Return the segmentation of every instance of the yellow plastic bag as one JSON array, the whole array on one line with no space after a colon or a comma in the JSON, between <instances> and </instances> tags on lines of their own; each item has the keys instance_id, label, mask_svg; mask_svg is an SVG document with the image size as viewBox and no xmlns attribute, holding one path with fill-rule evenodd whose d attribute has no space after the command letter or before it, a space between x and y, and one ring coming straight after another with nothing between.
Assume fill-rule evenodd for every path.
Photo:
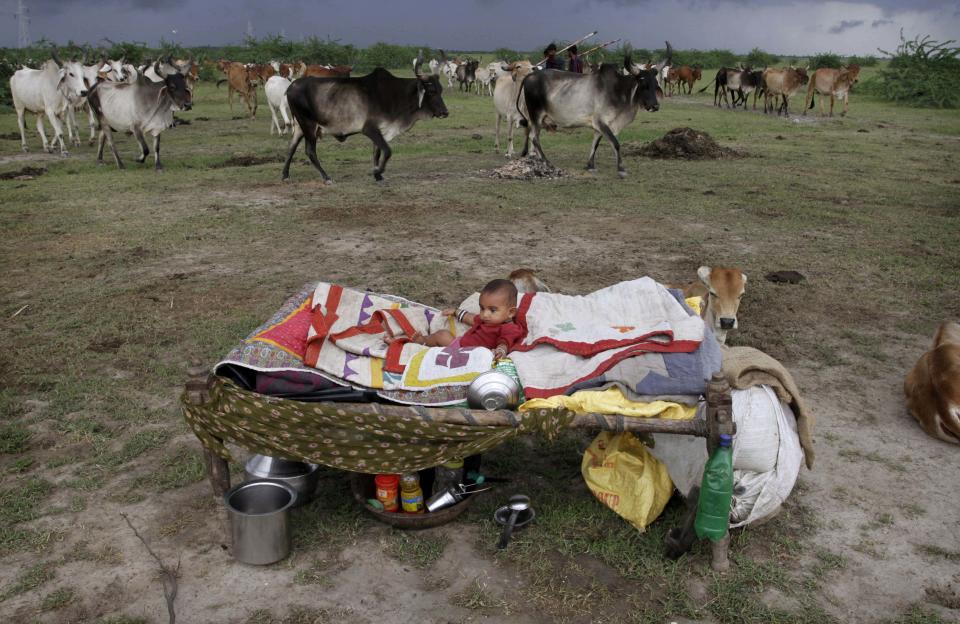
<instances>
[{"instance_id":1,"label":"yellow plastic bag","mask_svg":"<svg viewBox=\"0 0 960 624\"><path fill-rule=\"evenodd\" d=\"M598 499L641 531L661 514L672 494L673 486L665 465L652 456L643 444L630 432L619 433L601 432L594 440L584 454L581 470L588 487Z\"/></svg>"}]
</instances>

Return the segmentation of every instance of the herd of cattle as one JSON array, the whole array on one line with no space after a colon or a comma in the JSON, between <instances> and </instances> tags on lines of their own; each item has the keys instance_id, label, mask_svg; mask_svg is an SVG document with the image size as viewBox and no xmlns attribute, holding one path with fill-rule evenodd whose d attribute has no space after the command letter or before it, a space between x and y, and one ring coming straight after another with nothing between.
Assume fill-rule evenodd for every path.
<instances>
[{"instance_id":1,"label":"herd of cattle","mask_svg":"<svg viewBox=\"0 0 960 624\"><path fill-rule=\"evenodd\" d=\"M354 134L364 134L374 143L373 176L380 181L391 154L389 142L421 119L449 115L442 98L441 76L446 78L447 87L491 95L496 113L495 149L500 150L500 127L505 120L508 128L507 156L514 156L513 129L524 128L524 157L532 145L538 157L547 162L540 141L541 130L562 127L591 127L594 134L586 168L594 172L596 150L604 137L615 152L618 175L625 176L617 135L641 110L657 112L662 97L676 92L690 94L701 75L700 67L671 67L672 48L667 41L665 58L656 63L635 64L627 54L622 65L584 63L584 73L542 69L531 61L494 62L482 67L476 59L433 59L428 64L430 73L424 73L422 55L413 60L414 79L398 78L380 67L363 77L351 77L352 67L275 62L252 64L220 60L214 65L226 76L216 84L227 83L231 111L235 91L243 100L251 117L257 113L257 89L262 86L272 115L271 131L281 135L293 130L282 178L287 179L291 161L301 141L306 140L305 153L327 182L331 182L316 156L316 141L325 133L341 141ZM140 148L137 162L144 162L150 152L144 135L152 134L155 168L162 168L159 154L160 134L175 123L173 112L191 109L193 88L199 78L199 65L193 58L177 60L170 57L134 67L123 60L60 60L55 49L40 69L21 68L9 79L24 152L26 148L25 112L37 114L37 128L47 152L59 145L62 154L67 154L66 141L81 145L76 111L87 112L91 144L99 137L97 159L102 163L104 144L109 144L118 167L124 167L113 142L112 131L132 132ZM857 82L860 67L853 65L839 69L817 69L810 77L804 68L721 68L714 78L714 105L746 108L751 92L754 96L753 109L762 94L765 112L788 113L789 98L808 84L806 107L812 108L815 94L830 98L830 115L836 98L843 100L846 114L850 87ZM44 115L53 127L53 141L48 141L44 129Z\"/></svg>"}]
</instances>

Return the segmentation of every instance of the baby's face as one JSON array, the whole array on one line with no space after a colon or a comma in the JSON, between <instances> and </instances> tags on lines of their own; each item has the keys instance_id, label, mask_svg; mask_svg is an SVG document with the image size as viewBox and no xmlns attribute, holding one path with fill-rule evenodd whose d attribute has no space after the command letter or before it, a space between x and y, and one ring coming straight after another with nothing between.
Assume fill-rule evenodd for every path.
<instances>
[{"instance_id":1,"label":"baby's face","mask_svg":"<svg viewBox=\"0 0 960 624\"><path fill-rule=\"evenodd\" d=\"M481 294L479 302L481 310L479 314L482 323L488 325L498 325L506 322L512 319L516 312L516 307L511 305L505 293L495 293L491 294Z\"/></svg>"}]
</instances>

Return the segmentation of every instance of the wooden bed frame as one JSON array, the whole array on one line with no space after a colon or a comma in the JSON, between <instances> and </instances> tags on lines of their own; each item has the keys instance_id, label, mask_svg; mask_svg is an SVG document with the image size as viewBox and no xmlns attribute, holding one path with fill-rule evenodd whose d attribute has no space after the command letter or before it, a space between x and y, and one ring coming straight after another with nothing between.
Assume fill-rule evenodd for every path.
<instances>
[{"instance_id":1,"label":"wooden bed frame","mask_svg":"<svg viewBox=\"0 0 960 624\"><path fill-rule=\"evenodd\" d=\"M733 435L735 431L732 415L730 387L722 374L716 373L707 385L705 417L688 420L671 420L652 418L629 417L621 415L584 414L575 416L570 426L579 429L645 433L666 433L704 437L709 455L718 447L721 434ZM435 422L476 425L518 426L517 412L418 407L369 403L338 403L337 407L393 417L428 418ZM222 501L224 495L230 488L230 476L227 461L204 448L204 459L206 472L215 496ZM200 405L209 402L208 384L214 379L208 368L195 364L188 370L185 399L190 404ZM712 543L712 569L725 572L729 566L728 555L729 533L722 540Z\"/></svg>"}]
</instances>

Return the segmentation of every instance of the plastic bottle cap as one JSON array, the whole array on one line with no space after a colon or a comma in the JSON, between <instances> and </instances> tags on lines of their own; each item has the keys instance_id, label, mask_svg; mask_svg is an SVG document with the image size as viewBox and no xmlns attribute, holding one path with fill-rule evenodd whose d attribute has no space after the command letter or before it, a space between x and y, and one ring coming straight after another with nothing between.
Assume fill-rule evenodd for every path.
<instances>
[{"instance_id":1,"label":"plastic bottle cap","mask_svg":"<svg viewBox=\"0 0 960 624\"><path fill-rule=\"evenodd\" d=\"M727 447L731 446L732 440L732 436L728 434L720 434L719 439L719 445L722 447Z\"/></svg>"}]
</instances>

